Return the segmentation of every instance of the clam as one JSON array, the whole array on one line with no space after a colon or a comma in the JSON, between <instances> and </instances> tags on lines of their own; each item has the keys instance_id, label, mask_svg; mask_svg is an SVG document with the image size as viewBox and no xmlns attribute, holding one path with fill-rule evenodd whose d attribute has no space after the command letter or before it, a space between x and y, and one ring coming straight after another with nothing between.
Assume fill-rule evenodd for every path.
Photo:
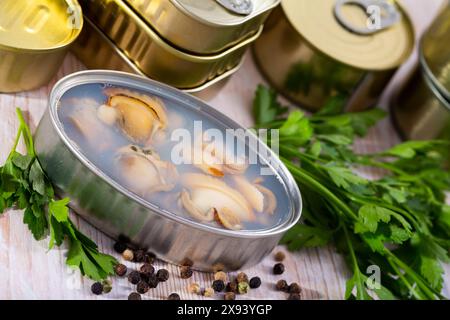
<instances>
[{"instance_id":1,"label":"clam","mask_svg":"<svg viewBox=\"0 0 450 320\"><path fill-rule=\"evenodd\" d=\"M229 186L223 181L217 178L205 174L187 173L182 176L181 183L184 188L180 197L181 203L185 210L193 217L201 221L211 221L215 219L226 228L235 229L241 226L241 221L251 221L255 220L255 216L251 206L247 200L238 192Z\"/></svg>"},{"instance_id":2,"label":"clam","mask_svg":"<svg viewBox=\"0 0 450 320\"><path fill-rule=\"evenodd\" d=\"M86 107L74 107L74 110L69 117L69 121L77 132L78 132L89 145L90 147L94 147L99 150L105 150L109 146L109 142L113 141L112 135L108 128L101 123L99 123L96 117L95 110L94 108ZM100 136L104 137L100 141L96 138Z\"/></svg>"},{"instance_id":3,"label":"clam","mask_svg":"<svg viewBox=\"0 0 450 320\"><path fill-rule=\"evenodd\" d=\"M167 127L167 117L165 108L163 102L156 98L145 95L125 89L111 88L107 88L104 93L109 97L106 104L99 107L97 115L105 124L112 125L117 125L132 142L139 144L147 145L155 134Z\"/></svg>"},{"instance_id":4,"label":"clam","mask_svg":"<svg viewBox=\"0 0 450 320\"><path fill-rule=\"evenodd\" d=\"M203 134L200 142L196 143L193 149L193 152L202 157L199 160L194 154L193 157L195 166L203 171L203 172L216 177L222 177L226 174L236 175L245 173L249 165L244 157L237 158L230 156L226 151L223 145L217 142L207 142L205 133Z\"/></svg>"},{"instance_id":5,"label":"clam","mask_svg":"<svg viewBox=\"0 0 450 320\"><path fill-rule=\"evenodd\" d=\"M249 202L254 210L258 212L262 212L270 214L274 213L277 206L277 202L276 197L273 192L269 189L263 186L258 183L251 183L242 176L234 176L233 179L235 183L237 189Z\"/></svg>"},{"instance_id":6,"label":"clam","mask_svg":"<svg viewBox=\"0 0 450 320\"><path fill-rule=\"evenodd\" d=\"M159 192L166 192L172 190L175 186L178 178L178 174L175 166L168 162L161 160L158 154L154 151L150 149L143 149L135 145L131 145L123 147L117 152L114 163L125 186L137 194L144 196Z\"/></svg>"}]
</instances>

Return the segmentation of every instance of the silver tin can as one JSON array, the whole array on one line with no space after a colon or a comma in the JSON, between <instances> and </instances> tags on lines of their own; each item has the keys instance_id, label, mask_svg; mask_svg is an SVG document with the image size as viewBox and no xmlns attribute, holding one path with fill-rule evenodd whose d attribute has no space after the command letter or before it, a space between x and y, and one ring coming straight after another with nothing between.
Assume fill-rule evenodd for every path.
<instances>
[{"instance_id":1,"label":"silver tin can","mask_svg":"<svg viewBox=\"0 0 450 320\"><path fill-rule=\"evenodd\" d=\"M90 162L67 136L58 117L57 110L61 98L67 90L81 85L93 83L104 83L126 87L158 96L163 99L175 99L183 108L199 110L206 116L216 118L227 127L233 129L243 129L238 124L218 111L199 100L176 89L142 77L121 72L109 71L84 71L67 76L56 84L51 93L48 107L36 131L35 140L36 153L45 172L61 196L67 196L71 198L70 206L85 219L104 232L113 237L121 235L129 237L133 243L153 251L162 259L179 265L184 258L188 258L195 262L195 270L211 271L218 263L226 270L237 270L253 266L259 262L274 249L284 233L300 220L302 205L300 192L292 176L281 162L272 166L283 183L288 194L291 208L281 223L270 229L259 231L237 231L220 229L188 220L156 207L132 193L105 174ZM259 155L264 161L269 155L274 156L266 146Z\"/></svg>"}]
</instances>

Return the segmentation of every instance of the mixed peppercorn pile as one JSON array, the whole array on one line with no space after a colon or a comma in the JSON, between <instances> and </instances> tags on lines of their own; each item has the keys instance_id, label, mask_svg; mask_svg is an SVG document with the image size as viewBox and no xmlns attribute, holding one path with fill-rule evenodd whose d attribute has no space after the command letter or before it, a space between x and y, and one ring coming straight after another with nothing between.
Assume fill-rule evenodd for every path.
<instances>
[{"instance_id":1,"label":"mixed peppercorn pile","mask_svg":"<svg viewBox=\"0 0 450 320\"><path fill-rule=\"evenodd\" d=\"M119 263L115 265L114 269L116 276L123 278L127 278L130 283L135 286L135 291L129 294L128 300L141 300L143 295L169 279L170 275L169 271L165 269L156 270L154 263L157 258L155 254L143 249L139 249L133 250L129 245L127 239L122 238L114 244L114 250L122 256L123 260L140 264L140 267L134 270L130 270L125 264ZM235 300L237 295L246 295L250 290L257 289L261 286L262 282L260 278L256 276L251 278L244 272L239 272L235 277L231 278L228 274L224 272L220 266L215 267L214 279L210 287L203 288L197 283L193 282L188 284L188 291L191 293L213 298L223 292L223 299L228 300ZM274 285L274 289L287 293L289 300L301 300L301 288L298 283L293 283L289 285L285 280L280 280ZM181 279L190 279L193 275L193 269L194 263L189 259L184 259L179 269L179 275ZM111 281L105 280L102 282L95 282L91 287L92 293L96 295L106 294L112 291ZM281 251L276 253L274 257L277 262L273 267L273 275L281 275L286 271L283 262L285 258L285 254ZM181 300L179 293L172 293L166 298L169 300Z\"/></svg>"}]
</instances>

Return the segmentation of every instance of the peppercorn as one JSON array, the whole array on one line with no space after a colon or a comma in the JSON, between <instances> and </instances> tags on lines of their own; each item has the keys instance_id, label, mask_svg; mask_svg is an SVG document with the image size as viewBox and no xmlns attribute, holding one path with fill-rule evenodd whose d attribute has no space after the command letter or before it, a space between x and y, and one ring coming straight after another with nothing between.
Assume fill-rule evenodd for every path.
<instances>
[{"instance_id":1,"label":"peppercorn","mask_svg":"<svg viewBox=\"0 0 450 320\"><path fill-rule=\"evenodd\" d=\"M121 241L119 241L115 243L113 247L116 252L120 254L122 254L127 248L127 244Z\"/></svg>"},{"instance_id":2,"label":"peppercorn","mask_svg":"<svg viewBox=\"0 0 450 320\"><path fill-rule=\"evenodd\" d=\"M151 252L147 252L144 256L144 260L143 262L145 263L152 264L154 263L156 259L156 255L155 254Z\"/></svg>"},{"instance_id":3,"label":"peppercorn","mask_svg":"<svg viewBox=\"0 0 450 320\"><path fill-rule=\"evenodd\" d=\"M128 281L133 284L135 285L139 283L140 280L141 282L141 277L139 272L137 271L132 271L128 276Z\"/></svg>"},{"instance_id":4,"label":"peppercorn","mask_svg":"<svg viewBox=\"0 0 450 320\"><path fill-rule=\"evenodd\" d=\"M181 262L181 266L183 266L192 267L194 263L193 262L192 260L188 258L184 258Z\"/></svg>"},{"instance_id":5,"label":"peppercorn","mask_svg":"<svg viewBox=\"0 0 450 320\"><path fill-rule=\"evenodd\" d=\"M127 261L132 261L134 259L134 255L132 250L128 249L126 249L122 254L123 259Z\"/></svg>"},{"instance_id":6,"label":"peppercorn","mask_svg":"<svg viewBox=\"0 0 450 320\"><path fill-rule=\"evenodd\" d=\"M286 281L284 280L279 280L276 284L276 288L277 290L287 292L289 288L289 287Z\"/></svg>"},{"instance_id":7,"label":"peppercorn","mask_svg":"<svg viewBox=\"0 0 450 320\"><path fill-rule=\"evenodd\" d=\"M214 291L216 291L212 288L206 288L204 291L203 296L208 297L213 297L214 295Z\"/></svg>"},{"instance_id":8,"label":"peppercorn","mask_svg":"<svg viewBox=\"0 0 450 320\"><path fill-rule=\"evenodd\" d=\"M236 297L234 292L227 292L226 294L225 292L224 299L225 300L235 300Z\"/></svg>"},{"instance_id":9,"label":"peppercorn","mask_svg":"<svg viewBox=\"0 0 450 320\"><path fill-rule=\"evenodd\" d=\"M141 300L141 295L138 293L134 292L132 293L128 296L128 300Z\"/></svg>"},{"instance_id":10,"label":"peppercorn","mask_svg":"<svg viewBox=\"0 0 450 320\"><path fill-rule=\"evenodd\" d=\"M156 276L158 280L158 281L163 282L167 281L169 278L169 274L168 270L164 269L159 269L156 275Z\"/></svg>"},{"instance_id":11,"label":"peppercorn","mask_svg":"<svg viewBox=\"0 0 450 320\"><path fill-rule=\"evenodd\" d=\"M301 288L298 283L293 283L289 286L288 291L288 292L292 294L292 293L296 293L300 294L301 292Z\"/></svg>"},{"instance_id":12,"label":"peppercorn","mask_svg":"<svg viewBox=\"0 0 450 320\"><path fill-rule=\"evenodd\" d=\"M201 292L201 288L200 288L199 284L195 283L191 283L188 288L189 292L192 293L199 294Z\"/></svg>"},{"instance_id":13,"label":"peppercorn","mask_svg":"<svg viewBox=\"0 0 450 320\"><path fill-rule=\"evenodd\" d=\"M214 280L212 284L212 289L213 287L214 291L218 292L222 292L225 288L225 283L221 280Z\"/></svg>"},{"instance_id":14,"label":"peppercorn","mask_svg":"<svg viewBox=\"0 0 450 320\"><path fill-rule=\"evenodd\" d=\"M168 296L168 300L181 300L180 296L176 293L173 293Z\"/></svg>"},{"instance_id":15,"label":"peppercorn","mask_svg":"<svg viewBox=\"0 0 450 320\"><path fill-rule=\"evenodd\" d=\"M96 295L99 295L103 293L103 285L99 282L95 282L97 283L92 284L91 289L92 293Z\"/></svg>"},{"instance_id":16,"label":"peppercorn","mask_svg":"<svg viewBox=\"0 0 450 320\"><path fill-rule=\"evenodd\" d=\"M147 281L149 285L150 288L156 288L158 286L159 282L159 280L158 280L156 275L154 274L150 275L149 274Z\"/></svg>"},{"instance_id":17,"label":"peppercorn","mask_svg":"<svg viewBox=\"0 0 450 320\"><path fill-rule=\"evenodd\" d=\"M226 292L230 292L237 293L238 289L237 287L237 283L234 281L232 282L228 282L227 286L226 287Z\"/></svg>"},{"instance_id":18,"label":"peppercorn","mask_svg":"<svg viewBox=\"0 0 450 320\"><path fill-rule=\"evenodd\" d=\"M140 268L140 273L148 276L152 274L154 274L155 269L154 268L151 264L145 263Z\"/></svg>"},{"instance_id":19,"label":"peppercorn","mask_svg":"<svg viewBox=\"0 0 450 320\"><path fill-rule=\"evenodd\" d=\"M112 284L110 280L105 280L102 282L103 288L103 293L107 294L111 292L112 288Z\"/></svg>"},{"instance_id":20,"label":"peppercorn","mask_svg":"<svg viewBox=\"0 0 450 320\"><path fill-rule=\"evenodd\" d=\"M215 273L214 278L216 280L220 280L224 282L228 281L227 280L227 274L225 272L221 271Z\"/></svg>"},{"instance_id":21,"label":"peppercorn","mask_svg":"<svg viewBox=\"0 0 450 320\"><path fill-rule=\"evenodd\" d=\"M281 263L276 263L278 264L275 264L273 268L273 272L275 275L279 275L283 274L285 270L285 266Z\"/></svg>"},{"instance_id":22,"label":"peppercorn","mask_svg":"<svg viewBox=\"0 0 450 320\"><path fill-rule=\"evenodd\" d=\"M145 255L145 251L141 249L137 249L139 250L134 251L133 256L134 254L134 258L133 261L138 263L142 263L144 261Z\"/></svg>"},{"instance_id":23,"label":"peppercorn","mask_svg":"<svg viewBox=\"0 0 450 320\"><path fill-rule=\"evenodd\" d=\"M180 277L183 279L187 279L192 277L193 273L191 267L187 266L182 266L180 269Z\"/></svg>"},{"instance_id":24,"label":"peppercorn","mask_svg":"<svg viewBox=\"0 0 450 320\"><path fill-rule=\"evenodd\" d=\"M122 277L127 273L127 267L125 265L121 264L117 264L114 268L115 272L117 276Z\"/></svg>"},{"instance_id":25,"label":"peppercorn","mask_svg":"<svg viewBox=\"0 0 450 320\"><path fill-rule=\"evenodd\" d=\"M239 274L238 272L238 276L237 274L236 280L238 283L243 282L248 282L248 277L244 272L240 272Z\"/></svg>"},{"instance_id":26,"label":"peppercorn","mask_svg":"<svg viewBox=\"0 0 450 320\"><path fill-rule=\"evenodd\" d=\"M284 261L285 257L285 254L282 252L280 251L276 253L275 256L275 261L280 262Z\"/></svg>"},{"instance_id":27,"label":"peppercorn","mask_svg":"<svg viewBox=\"0 0 450 320\"><path fill-rule=\"evenodd\" d=\"M238 290L239 294L247 294L249 290L249 284L246 282L239 282L238 285Z\"/></svg>"},{"instance_id":28,"label":"peppercorn","mask_svg":"<svg viewBox=\"0 0 450 320\"><path fill-rule=\"evenodd\" d=\"M260 287L261 285L261 279L258 277L255 277L251 278L249 283L250 287L250 288L255 289Z\"/></svg>"},{"instance_id":29,"label":"peppercorn","mask_svg":"<svg viewBox=\"0 0 450 320\"><path fill-rule=\"evenodd\" d=\"M288 300L301 300L301 296L300 293L291 293L288 298Z\"/></svg>"},{"instance_id":30,"label":"peppercorn","mask_svg":"<svg viewBox=\"0 0 450 320\"><path fill-rule=\"evenodd\" d=\"M148 292L150 288L147 282L141 280L137 285L136 290L138 293L143 294L147 293Z\"/></svg>"}]
</instances>

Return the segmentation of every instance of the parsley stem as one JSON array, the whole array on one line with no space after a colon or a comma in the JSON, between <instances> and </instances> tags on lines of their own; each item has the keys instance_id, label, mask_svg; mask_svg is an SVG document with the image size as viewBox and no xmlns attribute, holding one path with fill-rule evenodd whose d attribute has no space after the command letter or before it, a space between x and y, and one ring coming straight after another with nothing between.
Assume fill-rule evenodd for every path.
<instances>
[{"instance_id":1,"label":"parsley stem","mask_svg":"<svg viewBox=\"0 0 450 320\"><path fill-rule=\"evenodd\" d=\"M358 220L358 218L354 212L343 202L338 198L329 190L320 183L310 176L310 175L300 168L294 165L288 160L281 157L282 160L290 171L299 181L302 185L304 183L310 186L310 187L333 203L341 210L347 214L353 219Z\"/></svg>"},{"instance_id":2,"label":"parsley stem","mask_svg":"<svg viewBox=\"0 0 450 320\"><path fill-rule=\"evenodd\" d=\"M20 108L16 108L16 112L20 123L20 128L19 133L23 133L24 139L27 149L28 155L32 156L30 157L35 157L35 155L33 139L31 132L23 116L22 112Z\"/></svg>"},{"instance_id":3,"label":"parsley stem","mask_svg":"<svg viewBox=\"0 0 450 320\"><path fill-rule=\"evenodd\" d=\"M405 285L409 290L410 292L416 299L420 300L424 300L427 298L425 297L424 297L418 292L416 290L407 280L404 276L402 272L400 271L390 257L387 260L389 264L395 272L399 278Z\"/></svg>"}]
</instances>

